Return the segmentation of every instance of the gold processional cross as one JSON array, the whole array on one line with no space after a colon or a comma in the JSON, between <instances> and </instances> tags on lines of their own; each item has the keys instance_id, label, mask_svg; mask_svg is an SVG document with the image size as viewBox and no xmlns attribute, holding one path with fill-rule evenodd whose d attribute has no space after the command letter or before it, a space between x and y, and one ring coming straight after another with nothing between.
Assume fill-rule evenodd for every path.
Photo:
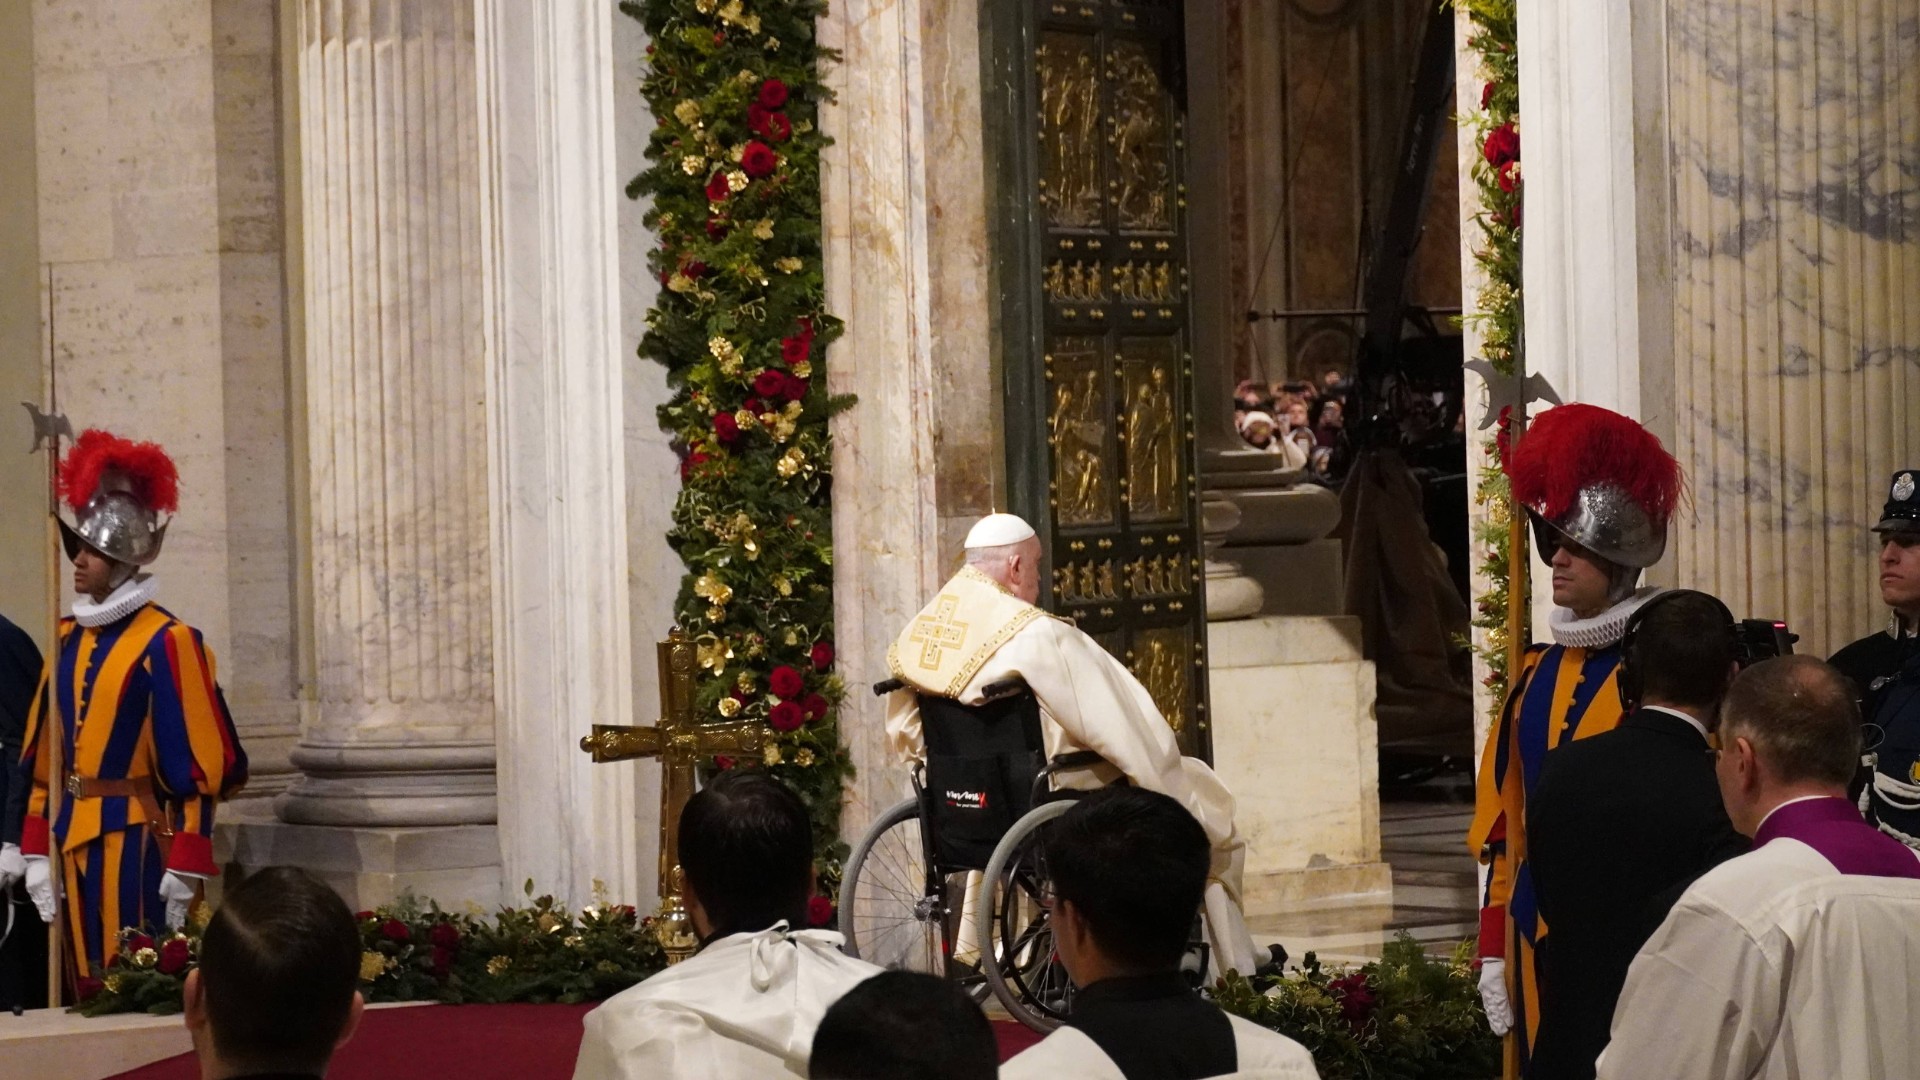
<instances>
[{"instance_id":1,"label":"gold processional cross","mask_svg":"<svg viewBox=\"0 0 1920 1080\"><path fill-rule=\"evenodd\" d=\"M677 627L657 647L662 716L654 728L594 724L591 734L581 739L580 747L598 763L656 757L662 762L659 874L661 903L655 931L670 963L677 963L697 950L698 941L686 912L677 849L678 828L683 809L694 792L696 766L718 754L759 759L771 739L768 727L755 720L701 724L694 715L694 683L697 667L695 647Z\"/></svg>"}]
</instances>

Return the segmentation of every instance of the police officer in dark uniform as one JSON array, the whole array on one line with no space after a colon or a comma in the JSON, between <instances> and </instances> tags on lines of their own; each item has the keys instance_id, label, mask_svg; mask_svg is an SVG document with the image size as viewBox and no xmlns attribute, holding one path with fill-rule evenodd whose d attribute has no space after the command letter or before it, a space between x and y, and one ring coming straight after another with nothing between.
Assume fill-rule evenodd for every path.
<instances>
[{"instance_id":1,"label":"police officer in dark uniform","mask_svg":"<svg viewBox=\"0 0 1920 1080\"><path fill-rule=\"evenodd\" d=\"M1872 529L1880 538L1878 566L1882 598L1891 610L1887 629L1843 647L1829 662L1853 680L1859 693L1868 753L1862 773L1863 803L1871 821L1911 846L1920 847L1920 469L1905 469L1893 475L1881 519Z\"/></svg>"}]
</instances>

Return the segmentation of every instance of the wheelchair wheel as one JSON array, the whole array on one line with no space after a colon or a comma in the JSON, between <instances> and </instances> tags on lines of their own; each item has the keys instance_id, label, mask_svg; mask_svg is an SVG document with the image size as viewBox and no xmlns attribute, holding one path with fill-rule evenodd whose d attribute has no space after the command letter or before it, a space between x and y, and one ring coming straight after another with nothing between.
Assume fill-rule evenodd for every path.
<instances>
[{"instance_id":1,"label":"wheelchair wheel","mask_svg":"<svg viewBox=\"0 0 1920 1080\"><path fill-rule=\"evenodd\" d=\"M929 877L919 802L911 797L884 812L853 850L843 879L839 911L839 929L846 938L846 953L886 968L947 975L948 919L945 884Z\"/></svg>"},{"instance_id":2,"label":"wheelchair wheel","mask_svg":"<svg viewBox=\"0 0 1920 1080\"><path fill-rule=\"evenodd\" d=\"M1032 1029L1045 1033L1056 1029L1070 1010L1073 988L1055 950L1046 898L1047 874L1039 838L1043 827L1072 807L1070 799L1041 805L1017 821L997 846L985 870L985 900L975 913L977 937L982 944L981 961L986 983L1010 1015Z\"/></svg>"}]
</instances>

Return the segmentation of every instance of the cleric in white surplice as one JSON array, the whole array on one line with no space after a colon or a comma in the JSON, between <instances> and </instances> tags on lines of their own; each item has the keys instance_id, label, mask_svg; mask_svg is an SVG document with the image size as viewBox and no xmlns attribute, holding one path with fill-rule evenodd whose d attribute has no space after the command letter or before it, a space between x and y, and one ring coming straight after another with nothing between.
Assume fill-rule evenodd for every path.
<instances>
[{"instance_id":1,"label":"cleric in white surplice","mask_svg":"<svg viewBox=\"0 0 1920 1080\"><path fill-rule=\"evenodd\" d=\"M803 924L812 883L810 825L805 806L791 790L764 774L739 771L724 773L688 802L680 823L679 847L689 913L704 946L695 955L615 996L587 1015L575 1080L666 1080L704 1078L787 1080L806 1076L815 1028L829 1007L850 989L882 969L839 952L839 933L789 929Z\"/></svg>"},{"instance_id":2,"label":"cleric in white surplice","mask_svg":"<svg viewBox=\"0 0 1920 1080\"><path fill-rule=\"evenodd\" d=\"M1690 886L1632 964L1614 1016L1610 1043L1598 1062L1600 1080L1863 1080L1920 1075L1920 855L1869 826L1845 796L1860 759L1860 735L1852 687L1838 671L1815 658L1790 656L1761 662L1739 675L1724 705L1717 770L1730 819L1755 840L1752 852L1721 864Z\"/></svg>"},{"instance_id":3,"label":"cleric in white surplice","mask_svg":"<svg viewBox=\"0 0 1920 1080\"><path fill-rule=\"evenodd\" d=\"M1088 789L1104 786L1123 775L1136 785L1176 798L1200 823L1212 844L1213 866L1205 904L1209 941L1219 969L1251 974L1269 958L1258 954L1245 926L1239 899L1246 844L1233 827L1234 799L1206 763L1181 756L1172 731L1147 690L1129 670L1084 632L1036 607L1040 545L1032 526L1015 515L994 513L978 522L966 538L967 563L900 635L889 652L889 669L910 688L892 693L886 725L892 750L903 760L925 760L917 692L978 704L986 687L1010 679L1022 679L1040 704L1047 755L1093 750L1114 768L1062 773L1061 786Z\"/></svg>"}]
</instances>

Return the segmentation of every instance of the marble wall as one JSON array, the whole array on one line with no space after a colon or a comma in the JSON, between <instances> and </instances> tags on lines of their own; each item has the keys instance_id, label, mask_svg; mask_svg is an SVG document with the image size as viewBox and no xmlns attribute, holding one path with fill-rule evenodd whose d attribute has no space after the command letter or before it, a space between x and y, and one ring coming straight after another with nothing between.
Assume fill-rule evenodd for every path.
<instances>
[{"instance_id":1,"label":"marble wall","mask_svg":"<svg viewBox=\"0 0 1920 1080\"><path fill-rule=\"evenodd\" d=\"M1911 0L1670 0L1667 25L1668 115L1673 173L1675 450L1692 481L1693 507L1676 526L1672 556L1680 582L1716 591L1742 613L1783 617L1803 636L1799 651L1821 655L1884 624L1867 528L1877 517L1891 473L1920 459L1920 224L1915 191L1920 172L1920 8Z\"/></svg>"},{"instance_id":2,"label":"marble wall","mask_svg":"<svg viewBox=\"0 0 1920 1080\"><path fill-rule=\"evenodd\" d=\"M36 155L30 151L0 154L0 401L42 401L47 350L41 312L44 279L40 262ZM42 552L48 543L45 526L46 474L44 458L15 452L0 454L0 552L17 553L0 564L0 613L43 642L49 635L47 600L51 585ZM33 61L33 9L25 4L0 5L0 145L25 150L35 143L35 69ZM25 430L25 415L0 426ZM25 434L18 436L16 445L25 445Z\"/></svg>"},{"instance_id":3,"label":"marble wall","mask_svg":"<svg viewBox=\"0 0 1920 1080\"><path fill-rule=\"evenodd\" d=\"M255 767L255 792L285 784L287 752L297 731L286 336L283 293L275 6L273 0L155 0L134 4L91 0L35 0L33 30L41 278L52 282L45 315L54 325L61 406L77 429L95 425L162 443L181 467L182 506L158 572L162 602L206 632Z\"/></svg>"}]
</instances>

